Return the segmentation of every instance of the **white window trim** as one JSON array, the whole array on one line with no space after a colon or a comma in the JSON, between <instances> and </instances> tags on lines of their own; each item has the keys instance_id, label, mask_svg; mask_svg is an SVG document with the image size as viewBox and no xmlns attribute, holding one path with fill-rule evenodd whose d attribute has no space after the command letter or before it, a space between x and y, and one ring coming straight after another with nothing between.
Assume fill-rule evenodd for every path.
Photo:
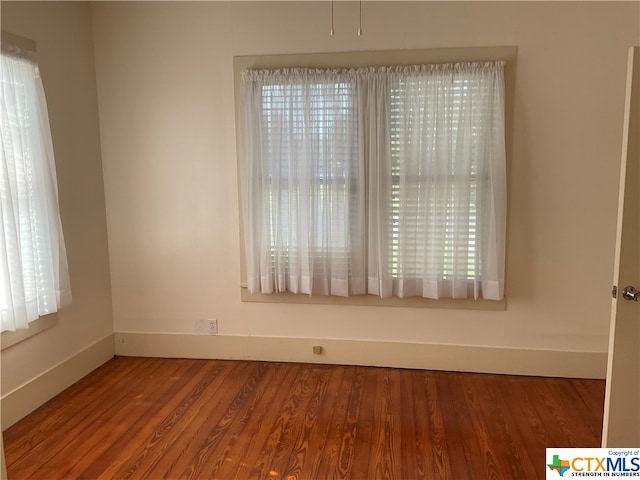
<instances>
[{"instance_id":1,"label":"white window trim","mask_svg":"<svg viewBox=\"0 0 640 480\"><path fill-rule=\"evenodd\" d=\"M419 64L494 61L501 60L505 62L505 133L507 160L507 188L509 192L509 178L511 155L514 94L517 47L509 46L483 47L401 50L306 54L241 56L234 57L234 75L236 118L236 131L239 131L240 88L243 71L248 68L258 69L263 68L354 68L370 66L409 65ZM508 289L503 300L467 299L442 299L436 300L417 297L405 298L380 298L373 295L359 295L347 297L297 295L286 292L271 294L250 294L246 287L246 257L244 249L244 237L241 207L241 191L238 183L240 227L241 300L249 302L320 304L449 308L488 310L506 310ZM236 152L240 151L240 136L236 135ZM238 182L240 182L240 163L238 158ZM507 253L509 243L507 237Z\"/></svg>"},{"instance_id":2,"label":"white window trim","mask_svg":"<svg viewBox=\"0 0 640 480\"><path fill-rule=\"evenodd\" d=\"M29 328L13 331L6 331L1 333L0 346L0 351L7 349L41 332L57 325L58 323L58 312L43 316L29 323Z\"/></svg>"}]
</instances>

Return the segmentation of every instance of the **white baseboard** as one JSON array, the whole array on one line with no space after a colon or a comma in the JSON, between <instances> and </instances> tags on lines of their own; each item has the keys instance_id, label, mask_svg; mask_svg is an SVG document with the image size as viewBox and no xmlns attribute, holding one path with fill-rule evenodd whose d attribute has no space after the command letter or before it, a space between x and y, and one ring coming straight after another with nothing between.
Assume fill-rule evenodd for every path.
<instances>
[{"instance_id":1,"label":"white baseboard","mask_svg":"<svg viewBox=\"0 0 640 480\"><path fill-rule=\"evenodd\" d=\"M71 357L46 371L27 383L4 395L1 400L1 427L3 431L91 372L109 360L114 357L114 334L109 334Z\"/></svg>"},{"instance_id":2,"label":"white baseboard","mask_svg":"<svg viewBox=\"0 0 640 480\"><path fill-rule=\"evenodd\" d=\"M173 358L231 359L378 366L404 368L553 377L603 379L606 375L607 354L603 352L584 352L450 345L328 339L262 337L243 336L115 332L116 355ZM323 353L317 355L311 350L314 345L323 346Z\"/></svg>"},{"instance_id":3,"label":"white baseboard","mask_svg":"<svg viewBox=\"0 0 640 480\"><path fill-rule=\"evenodd\" d=\"M437 370L555 377L604 379L606 375L607 354L603 352L583 352L470 346L328 339L260 337L244 336L117 332L107 336L2 397L1 402L1 428L6 429L113 357L113 355L170 358L228 359L358 365ZM314 345L322 346L323 350L319 355L313 354Z\"/></svg>"}]
</instances>

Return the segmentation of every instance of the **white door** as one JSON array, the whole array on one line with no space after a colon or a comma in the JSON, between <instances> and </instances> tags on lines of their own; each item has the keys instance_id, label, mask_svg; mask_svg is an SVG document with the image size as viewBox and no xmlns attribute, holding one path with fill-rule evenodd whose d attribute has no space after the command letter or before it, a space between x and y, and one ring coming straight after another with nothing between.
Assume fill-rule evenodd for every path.
<instances>
[{"instance_id":1,"label":"white door","mask_svg":"<svg viewBox=\"0 0 640 480\"><path fill-rule=\"evenodd\" d=\"M611 319L602 447L640 447L640 293L635 291L640 289L640 46L629 49L620 188L614 279L617 290L616 298L612 300Z\"/></svg>"}]
</instances>

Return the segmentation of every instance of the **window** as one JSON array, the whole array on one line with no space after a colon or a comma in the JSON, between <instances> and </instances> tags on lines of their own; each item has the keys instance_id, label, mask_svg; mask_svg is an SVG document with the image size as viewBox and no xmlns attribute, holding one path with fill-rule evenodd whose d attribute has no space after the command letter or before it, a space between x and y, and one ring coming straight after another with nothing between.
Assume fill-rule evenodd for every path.
<instances>
[{"instance_id":1,"label":"window","mask_svg":"<svg viewBox=\"0 0 640 480\"><path fill-rule=\"evenodd\" d=\"M55 312L70 299L70 292L65 248L59 213L55 166L45 97L34 53L3 42L1 55L0 100L1 111L0 126L1 141L0 158L0 319L2 332L28 328L29 323L42 316Z\"/></svg>"},{"instance_id":2,"label":"window","mask_svg":"<svg viewBox=\"0 0 640 480\"><path fill-rule=\"evenodd\" d=\"M443 65L408 71L394 77L388 87L389 104L388 127L384 134L390 139L390 169L384 173L390 180L385 202L389 207L382 224L388 238L382 258L388 257L385 273L394 280L385 294L434 298L502 298L503 280L493 273L498 269L502 272L504 259L505 171L503 76L502 65L493 63ZM501 239L501 246L491 245L494 239Z\"/></svg>"},{"instance_id":3,"label":"window","mask_svg":"<svg viewBox=\"0 0 640 480\"><path fill-rule=\"evenodd\" d=\"M240 151L247 286L250 292L290 292L346 296L367 293L384 297L467 298L502 299L503 293L506 198L503 61L413 66L341 69L255 69L244 72Z\"/></svg>"},{"instance_id":4,"label":"window","mask_svg":"<svg viewBox=\"0 0 640 480\"><path fill-rule=\"evenodd\" d=\"M251 251L257 274L252 283L261 285L260 289L267 292L278 291L342 295L350 293L364 293L364 270L354 265L358 250L363 250L363 232L364 210L361 198L364 194L363 172L358 154L358 133L356 88L350 74L319 75L314 72L286 71L247 85L256 114L250 128L255 131L256 141L251 144L253 158L250 195L255 195L254 211L257 228Z\"/></svg>"}]
</instances>

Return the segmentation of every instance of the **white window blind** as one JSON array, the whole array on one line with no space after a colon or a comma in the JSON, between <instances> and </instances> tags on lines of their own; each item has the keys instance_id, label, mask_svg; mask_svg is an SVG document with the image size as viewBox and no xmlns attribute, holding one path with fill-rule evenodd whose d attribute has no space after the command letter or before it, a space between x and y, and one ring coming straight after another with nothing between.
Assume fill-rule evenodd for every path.
<instances>
[{"instance_id":1,"label":"white window blind","mask_svg":"<svg viewBox=\"0 0 640 480\"><path fill-rule=\"evenodd\" d=\"M0 318L2 331L28 328L28 323L43 315L55 312L71 299L64 242L59 214L55 166L45 97L37 64L32 54L3 43L1 56L0 83L1 129L0 186Z\"/></svg>"},{"instance_id":2,"label":"white window blind","mask_svg":"<svg viewBox=\"0 0 640 480\"><path fill-rule=\"evenodd\" d=\"M491 62L343 70L268 70L246 71L243 79L244 121L242 161L243 169L243 204L249 292L283 291L342 294L369 293L384 296L420 296L430 298L503 298L504 244L506 211L503 62ZM303 288L296 288L291 273L305 263L310 271ZM294 192L288 189L293 170L296 178ZM343 264L338 283L331 273ZM293 211L289 200L295 196L298 210ZM309 212L300 228L300 212ZM326 287L333 284L342 286L335 291Z\"/></svg>"},{"instance_id":3,"label":"white window blind","mask_svg":"<svg viewBox=\"0 0 640 480\"><path fill-rule=\"evenodd\" d=\"M245 117L248 130L255 141L247 145L253 162L245 167L246 191L249 195L244 210L248 233L247 262L251 264L248 280L251 290L269 293L289 290L295 293L346 295L365 292L364 264L356 258L364 248L364 195L363 168L358 156L357 109L353 77L345 73L295 70L271 73L252 72L245 75L246 106L252 110Z\"/></svg>"}]
</instances>

